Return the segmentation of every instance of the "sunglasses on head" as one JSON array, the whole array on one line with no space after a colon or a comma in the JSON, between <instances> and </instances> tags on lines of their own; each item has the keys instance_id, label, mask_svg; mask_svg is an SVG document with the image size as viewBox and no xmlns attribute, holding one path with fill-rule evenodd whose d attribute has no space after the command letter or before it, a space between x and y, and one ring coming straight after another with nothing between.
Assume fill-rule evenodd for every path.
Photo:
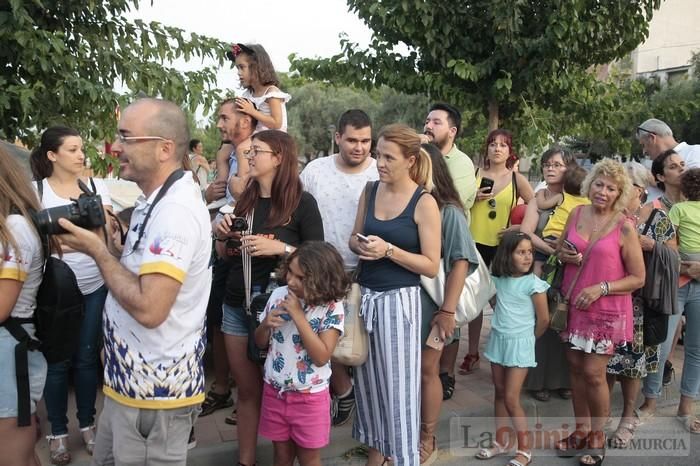
<instances>
[{"instance_id":1,"label":"sunglasses on head","mask_svg":"<svg viewBox=\"0 0 700 466\"><path fill-rule=\"evenodd\" d=\"M647 130L641 127L637 127L636 132L637 137L641 136L641 132L653 135L658 135L654 132L649 130Z\"/></svg>"}]
</instances>

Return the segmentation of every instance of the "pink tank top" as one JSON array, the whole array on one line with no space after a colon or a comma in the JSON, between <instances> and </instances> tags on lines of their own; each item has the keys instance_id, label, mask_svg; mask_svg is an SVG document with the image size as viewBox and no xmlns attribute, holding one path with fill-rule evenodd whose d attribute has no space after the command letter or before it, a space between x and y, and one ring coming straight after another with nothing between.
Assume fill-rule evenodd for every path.
<instances>
[{"instance_id":1,"label":"pink tank top","mask_svg":"<svg viewBox=\"0 0 700 466\"><path fill-rule=\"evenodd\" d=\"M571 295L567 333L595 340L610 340L616 345L633 339L633 311L631 294L602 296L585 310L579 310L575 305L577 296L584 288L599 284L603 281L613 282L623 278L628 274L625 268L620 245L621 228L626 219L622 219L610 232L595 243L581 272ZM575 227L582 209L578 208L573 226L567 233L567 239L576 245L578 250L584 254L589 242L578 234ZM565 268L561 291L566 293L576 273L577 266L569 264Z\"/></svg>"}]
</instances>

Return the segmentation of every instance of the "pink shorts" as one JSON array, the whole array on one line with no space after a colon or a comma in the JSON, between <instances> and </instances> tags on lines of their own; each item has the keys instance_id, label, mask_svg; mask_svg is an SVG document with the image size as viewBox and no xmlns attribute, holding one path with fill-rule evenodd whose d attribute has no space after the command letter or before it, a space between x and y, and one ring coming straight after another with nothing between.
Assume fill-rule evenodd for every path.
<instances>
[{"instance_id":1,"label":"pink shorts","mask_svg":"<svg viewBox=\"0 0 700 466\"><path fill-rule=\"evenodd\" d=\"M263 392L258 434L275 442L283 442L291 439L298 446L309 449L318 449L328 445L330 436L330 397L328 388L320 392L315 393L283 392L279 398L277 391L269 384L265 382Z\"/></svg>"}]
</instances>

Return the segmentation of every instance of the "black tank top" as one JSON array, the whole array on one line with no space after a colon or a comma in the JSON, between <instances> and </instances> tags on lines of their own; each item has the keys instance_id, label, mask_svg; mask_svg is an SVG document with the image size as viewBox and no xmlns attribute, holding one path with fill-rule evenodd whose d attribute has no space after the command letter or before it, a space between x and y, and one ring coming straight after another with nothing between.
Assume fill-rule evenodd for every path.
<instances>
[{"instance_id":1,"label":"black tank top","mask_svg":"<svg viewBox=\"0 0 700 466\"><path fill-rule=\"evenodd\" d=\"M417 225L414 220L415 208L420 197L424 191L424 187L418 186L406 207L397 217L389 220L378 220L375 216L375 209L376 195L379 182L375 182L372 188L367 213L363 230L364 235L375 235L401 249L411 253L420 253L420 245ZM420 275L406 269L387 258L383 258L375 261L362 261L361 268L358 280L361 285L376 291L384 291L411 286L418 286L420 282Z\"/></svg>"}]
</instances>

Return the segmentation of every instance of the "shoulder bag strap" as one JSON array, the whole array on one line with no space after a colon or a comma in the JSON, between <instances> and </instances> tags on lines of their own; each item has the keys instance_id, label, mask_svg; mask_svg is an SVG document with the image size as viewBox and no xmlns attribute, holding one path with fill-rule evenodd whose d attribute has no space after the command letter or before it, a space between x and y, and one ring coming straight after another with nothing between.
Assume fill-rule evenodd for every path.
<instances>
[{"instance_id":1,"label":"shoulder bag strap","mask_svg":"<svg viewBox=\"0 0 700 466\"><path fill-rule=\"evenodd\" d=\"M511 226L511 216L513 210L517 204L518 194L516 175L515 170L512 173L512 178L511 182L512 186L512 197L511 204L508 215L507 226Z\"/></svg>"},{"instance_id":2,"label":"shoulder bag strap","mask_svg":"<svg viewBox=\"0 0 700 466\"><path fill-rule=\"evenodd\" d=\"M650 214L646 222L645 221L645 226L642 232L641 233L642 236L646 235L656 215L659 211L659 209L658 208L654 208Z\"/></svg>"},{"instance_id":3,"label":"shoulder bag strap","mask_svg":"<svg viewBox=\"0 0 700 466\"><path fill-rule=\"evenodd\" d=\"M93 194L97 194L97 191L95 183L93 177L89 177L90 185L93 192Z\"/></svg>"},{"instance_id":4,"label":"shoulder bag strap","mask_svg":"<svg viewBox=\"0 0 700 466\"><path fill-rule=\"evenodd\" d=\"M365 186L364 191L365 200L364 204L363 221L363 227L366 222L368 213L371 194L373 188L376 182L377 181L368 181ZM361 268L362 260L359 260L357 265L353 274L353 281L357 281Z\"/></svg>"},{"instance_id":5,"label":"shoulder bag strap","mask_svg":"<svg viewBox=\"0 0 700 466\"><path fill-rule=\"evenodd\" d=\"M615 213L608 221L601 230L597 232L592 236L586 249L583 255L582 261L573 279L565 296L566 301L568 302L578 279L583 268L586 263L590 253L593 247L598 240L602 237L602 233L606 231L617 216Z\"/></svg>"}]
</instances>

